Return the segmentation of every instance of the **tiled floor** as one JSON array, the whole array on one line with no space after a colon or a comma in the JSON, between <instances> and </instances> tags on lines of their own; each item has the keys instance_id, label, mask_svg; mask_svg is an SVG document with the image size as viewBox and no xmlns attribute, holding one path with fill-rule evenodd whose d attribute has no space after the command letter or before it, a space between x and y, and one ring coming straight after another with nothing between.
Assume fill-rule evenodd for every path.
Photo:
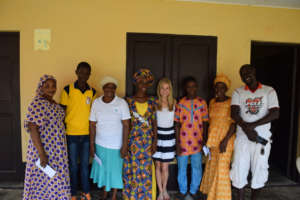
<instances>
[{"instance_id":1,"label":"tiled floor","mask_svg":"<svg viewBox=\"0 0 300 200\"><path fill-rule=\"evenodd\" d=\"M267 187L263 189L260 196L259 200L300 200L300 185L292 181L273 170L270 170L270 178L268 182ZM0 200L21 200L23 184L21 183L0 183ZM97 190L94 186L94 189L91 194L93 200L98 200L101 195L101 190ZM250 189L246 189L246 200L250 200ZM170 196L172 197L172 200L174 200L174 194L177 192L170 192ZM233 200L235 200L236 192L233 188ZM121 200L121 192L119 192L118 195ZM190 200L190 198L186 198L186 200Z\"/></svg>"},{"instance_id":2,"label":"tiled floor","mask_svg":"<svg viewBox=\"0 0 300 200\"><path fill-rule=\"evenodd\" d=\"M263 190L259 199L262 200L300 200L300 186L292 186L286 187L288 186L282 187L284 186L280 187L275 186L273 187L268 187ZM22 189L0 189L0 199L3 200L21 200L22 193ZM101 192L98 190L92 192L92 194L93 200L99 199ZM250 194L250 190L248 189L246 193L247 200L249 200ZM175 192L171 192L171 196L173 196ZM235 199L235 195L234 194L233 199L234 200Z\"/></svg>"}]
</instances>

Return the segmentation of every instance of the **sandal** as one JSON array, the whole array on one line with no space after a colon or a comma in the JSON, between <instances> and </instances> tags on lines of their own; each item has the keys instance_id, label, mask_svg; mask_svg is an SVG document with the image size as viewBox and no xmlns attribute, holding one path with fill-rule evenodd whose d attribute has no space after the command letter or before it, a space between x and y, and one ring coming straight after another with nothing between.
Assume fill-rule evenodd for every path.
<instances>
[{"instance_id":1,"label":"sandal","mask_svg":"<svg viewBox=\"0 0 300 200\"><path fill-rule=\"evenodd\" d=\"M91 196L90 193L82 193L81 196L81 200L91 200Z\"/></svg>"}]
</instances>

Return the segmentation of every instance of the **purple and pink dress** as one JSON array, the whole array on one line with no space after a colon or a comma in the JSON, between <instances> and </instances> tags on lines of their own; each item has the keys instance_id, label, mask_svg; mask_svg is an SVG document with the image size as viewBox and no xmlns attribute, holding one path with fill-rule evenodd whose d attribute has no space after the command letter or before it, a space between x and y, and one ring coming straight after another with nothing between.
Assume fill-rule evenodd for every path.
<instances>
[{"instance_id":1,"label":"purple and pink dress","mask_svg":"<svg viewBox=\"0 0 300 200\"><path fill-rule=\"evenodd\" d=\"M63 122L64 120L64 111L60 105L55 103L51 103L43 97L41 95L41 87L44 82L49 79L54 79L54 77L45 74L40 80L36 96L28 107L28 112L25 119L25 128L29 133L28 126L29 122L36 124L40 134L40 138L44 149L48 157L48 165L56 171L55 177L49 178L44 172L37 167L35 163L39 159L39 155L37 149L34 145L30 137L26 159L27 161L25 174L24 187L23 200L44 200L48 199L55 200L71 200L69 171L65 130Z\"/></svg>"}]
</instances>

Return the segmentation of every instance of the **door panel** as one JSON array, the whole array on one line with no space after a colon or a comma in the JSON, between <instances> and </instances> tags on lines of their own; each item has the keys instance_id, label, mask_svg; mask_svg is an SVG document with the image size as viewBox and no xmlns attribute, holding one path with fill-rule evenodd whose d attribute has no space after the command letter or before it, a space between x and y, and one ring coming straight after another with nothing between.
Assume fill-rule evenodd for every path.
<instances>
[{"instance_id":1,"label":"door panel","mask_svg":"<svg viewBox=\"0 0 300 200\"><path fill-rule=\"evenodd\" d=\"M5 85L7 87L3 87L3 89L0 94L0 102L5 103L3 102L9 103L13 103L11 102L12 92L12 80L9 79L12 77L12 71L13 69L8 67L12 64L12 60L11 62L10 57L1 56L0 59L0 67L1 65L0 72L0 85L4 86Z\"/></svg>"},{"instance_id":2,"label":"door panel","mask_svg":"<svg viewBox=\"0 0 300 200\"><path fill-rule=\"evenodd\" d=\"M1 89L0 98L0 138L1 136L0 145L0 181L15 181L22 180L24 175L24 170L21 158L21 145L20 122L20 107L19 74L19 33L13 32L0 32L0 85Z\"/></svg>"},{"instance_id":3,"label":"door panel","mask_svg":"<svg viewBox=\"0 0 300 200\"><path fill-rule=\"evenodd\" d=\"M207 100L212 97L212 83L215 76L216 70L216 41L217 41L215 37L187 37L179 36L174 38L173 59L173 76L174 92L175 96L180 97L184 96L183 91L182 82L185 77L189 76L193 76L197 80L198 84L198 95L203 98Z\"/></svg>"},{"instance_id":4,"label":"door panel","mask_svg":"<svg viewBox=\"0 0 300 200\"><path fill-rule=\"evenodd\" d=\"M257 79L264 84L272 86L276 90L278 97L280 108L280 118L272 122L271 133L272 131L272 146L269 161L272 168L281 172L281 174L286 176L296 181L294 174L295 169L296 151L297 131L298 127L296 121L295 99L297 92L295 94L296 88L296 80L295 71L296 67L295 58L296 58L295 51L298 47L296 45L286 44L253 42L251 52L251 63L256 67L257 73Z\"/></svg>"},{"instance_id":5,"label":"door panel","mask_svg":"<svg viewBox=\"0 0 300 200\"><path fill-rule=\"evenodd\" d=\"M142 68L146 68L150 70L153 74L155 78L155 82L152 87L148 89L149 95L156 95L156 87L158 79L164 76L168 76L169 74L168 70L169 70L168 38L164 36L154 35L150 37L146 34L141 37L135 34L130 34L127 38L127 73L126 80L127 78L126 85L126 96L131 96L134 92L134 87L132 83L132 76L138 69Z\"/></svg>"},{"instance_id":6,"label":"door panel","mask_svg":"<svg viewBox=\"0 0 300 200\"><path fill-rule=\"evenodd\" d=\"M212 96L211 84L216 73L216 60L217 38L209 36L191 36L179 35L157 34L150 34L128 33L127 36L127 67L126 96L131 96L134 92L134 87L132 84L132 76L137 69L144 67L151 70L155 77L155 84L149 90L149 94L156 95L156 91L157 81L164 76L169 78L172 81L174 90L174 96L178 98L184 94L181 86L183 78L190 76L194 76L198 82L198 95L199 95L207 100Z\"/></svg>"}]
</instances>

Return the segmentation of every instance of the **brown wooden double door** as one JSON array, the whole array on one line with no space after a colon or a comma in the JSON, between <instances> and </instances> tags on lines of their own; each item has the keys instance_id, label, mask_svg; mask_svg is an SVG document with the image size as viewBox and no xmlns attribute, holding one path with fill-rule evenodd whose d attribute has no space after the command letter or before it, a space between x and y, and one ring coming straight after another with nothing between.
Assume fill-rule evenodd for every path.
<instances>
[{"instance_id":1,"label":"brown wooden double door","mask_svg":"<svg viewBox=\"0 0 300 200\"><path fill-rule=\"evenodd\" d=\"M21 158L21 144L20 121L20 102L19 79L19 32L0 32L0 95L0 181L19 181L23 179L24 170Z\"/></svg>"},{"instance_id":2,"label":"brown wooden double door","mask_svg":"<svg viewBox=\"0 0 300 200\"><path fill-rule=\"evenodd\" d=\"M134 86L132 83L132 74L140 68L147 68L151 70L155 77L155 83L149 90L149 95L156 96L156 89L158 80L163 77L167 77L173 82L173 91L176 98L182 97L183 93L182 82L185 77L192 76L198 81L198 95L204 98L208 101L213 95L212 85L216 72L216 63L217 41L217 37L205 36L192 36L180 35L158 34L127 33L127 50L126 83L126 96L130 96L134 94ZM173 163L170 167L170 174L168 184L168 190L177 190L177 165ZM189 172L187 177L190 177Z\"/></svg>"},{"instance_id":3,"label":"brown wooden double door","mask_svg":"<svg viewBox=\"0 0 300 200\"><path fill-rule=\"evenodd\" d=\"M134 86L132 83L132 74L140 68L147 68L151 70L155 77L155 83L149 90L149 95L156 95L156 88L158 80L163 77L167 77L173 82L174 94L177 98L183 96L182 81L185 77L190 76L195 77L198 83L198 93L202 98L209 99L212 95L212 83L216 73L216 63L217 41L217 37L209 36L193 36L179 35L159 34L127 33L127 64L126 69L127 73L126 88L126 95L129 96L134 93Z\"/></svg>"}]
</instances>

